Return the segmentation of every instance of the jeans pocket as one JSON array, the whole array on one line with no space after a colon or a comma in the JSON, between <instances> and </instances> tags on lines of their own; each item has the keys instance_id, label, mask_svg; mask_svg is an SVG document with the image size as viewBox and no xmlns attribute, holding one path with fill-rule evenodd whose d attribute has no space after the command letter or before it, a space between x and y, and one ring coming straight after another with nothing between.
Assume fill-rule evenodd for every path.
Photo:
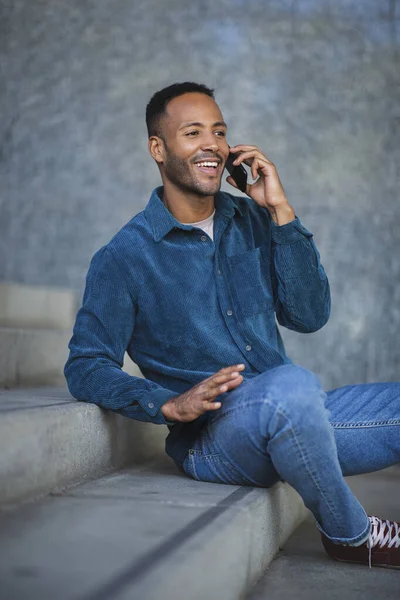
<instances>
[{"instance_id":1,"label":"jeans pocket","mask_svg":"<svg viewBox=\"0 0 400 600\"><path fill-rule=\"evenodd\" d=\"M204 454L203 451L191 449L188 454L184 462L183 467L186 474L190 477L198 481L236 485L253 485L248 481L228 462L218 453L212 454Z\"/></svg>"}]
</instances>

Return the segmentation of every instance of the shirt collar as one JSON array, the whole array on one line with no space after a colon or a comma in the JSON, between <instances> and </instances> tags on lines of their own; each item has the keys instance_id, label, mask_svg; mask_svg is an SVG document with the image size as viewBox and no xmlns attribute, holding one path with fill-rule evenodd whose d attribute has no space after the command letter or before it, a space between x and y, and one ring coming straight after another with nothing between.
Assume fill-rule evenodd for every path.
<instances>
[{"instance_id":1,"label":"shirt collar","mask_svg":"<svg viewBox=\"0 0 400 600\"><path fill-rule=\"evenodd\" d=\"M144 211L147 220L151 228L154 240L158 242L170 231L174 228L180 228L186 230L191 230L193 225L184 225L177 220L170 212L161 200L161 196L163 185L153 190L149 201ZM242 211L230 195L224 192L218 192L215 196L215 216L221 214L228 218L232 218L236 210L242 217Z\"/></svg>"}]
</instances>

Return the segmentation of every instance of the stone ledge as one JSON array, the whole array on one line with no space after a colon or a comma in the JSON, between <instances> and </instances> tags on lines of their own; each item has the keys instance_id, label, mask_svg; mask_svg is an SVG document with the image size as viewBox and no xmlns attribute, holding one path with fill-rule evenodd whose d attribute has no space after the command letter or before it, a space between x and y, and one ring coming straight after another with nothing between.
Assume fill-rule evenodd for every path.
<instances>
[{"instance_id":1,"label":"stone ledge","mask_svg":"<svg viewBox=\"0 0 400 600\"><path fill-rule=\"evenodd\" d=\"M11 505L53 492L102 475L127 465L149 460L164 454L164 441L168 431L165 426L138 422L101 409L95 405L75 401L66 389L51 389L47 392L45 387L41 396L41 390L16 390L0 392L1 417L0 422L0 506Z\"/></svg>"},{"instance_id":2,"label":"stone ledge","mask_svg":"<svg viewBox=\"0 0 400 600\"><path fill-rule=\"evenodd\" d=\"M0 514L0 552L3 557L0 567L2 590L6 597L22 600L69 600L74 597L83 600L145 600L187 598L194 600L214 599L223 600L240 600L260 577L278 550L305 516L306 511L300 497L287 484L279 483L268 490L198 482L180 474L172 465L148 466L125 470L73 488L60 495L50 497Z\"/></svg>"}]
</instances>

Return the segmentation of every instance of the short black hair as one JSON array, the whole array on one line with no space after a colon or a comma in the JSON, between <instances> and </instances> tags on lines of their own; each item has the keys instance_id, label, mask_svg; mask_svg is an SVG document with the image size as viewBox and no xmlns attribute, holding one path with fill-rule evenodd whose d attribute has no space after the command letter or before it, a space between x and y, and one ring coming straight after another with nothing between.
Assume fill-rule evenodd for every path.
<instances>
[{"instance_id":1,"label":"short black hair","mask_svg":"<svg viewBox=\"0 0 400 600\"><path fill-rule=\"evenodd\" d=\"M146 123L149 137L154 135L162 138L161 131L161 119L165 114L168 103L174 98L184 94L193 92L198 93L202 93L214 99L214 90L203 84L199 84L194 82L185 82L181 83L175 83L155 93L150 100L146 108Z\"/></svg>"}]
</instances>

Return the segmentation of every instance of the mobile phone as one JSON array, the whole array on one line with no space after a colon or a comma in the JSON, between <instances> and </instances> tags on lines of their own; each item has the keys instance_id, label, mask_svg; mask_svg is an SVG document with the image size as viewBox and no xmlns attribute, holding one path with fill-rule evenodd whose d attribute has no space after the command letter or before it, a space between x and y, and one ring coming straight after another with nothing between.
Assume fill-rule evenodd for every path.
<instances>
[{"instance_id":1,"label":"mobile phone","mask_svg":"<svg viewBox=\"0 0 400 600\"><path fill-rule=\"evenodd\" d=\"M238 165L233 165L233 161L238 157L230 152L225 165L225 167L234 180L239 189L246 194L247 176L247 172L242 164Z\"/></svg>"}]
</instances>

